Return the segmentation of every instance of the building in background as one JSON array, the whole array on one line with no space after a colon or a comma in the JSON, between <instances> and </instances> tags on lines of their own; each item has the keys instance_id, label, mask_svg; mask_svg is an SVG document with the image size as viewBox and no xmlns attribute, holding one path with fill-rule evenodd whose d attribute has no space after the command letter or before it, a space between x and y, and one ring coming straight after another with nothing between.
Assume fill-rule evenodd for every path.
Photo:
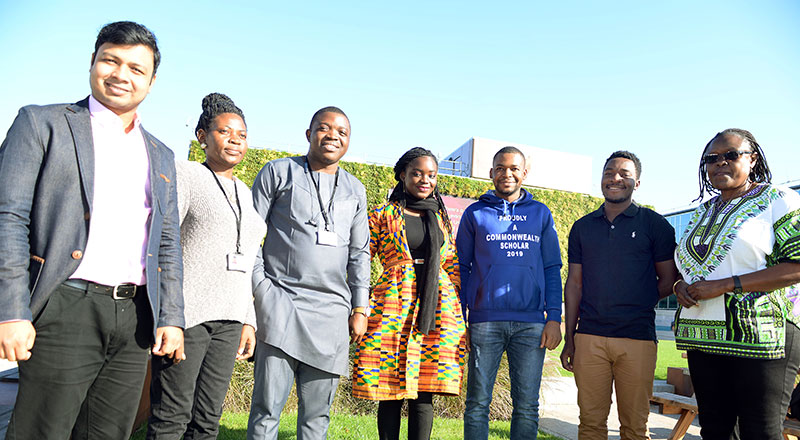
<instances>
[{"instance_id":1,"label":"building in background","mask_svg":"<svg viewBox=\"0 0 800 440\"><path fill-rule=\"evenodd\" d=\"M528 174L523 184L527 186L590 194L592 184L592 160L590 156L545 149L521 144L477 137L473 137L439 162L439 173L464 177L469 177L488 180L494 154L503 147L510 146L516 147L525 155Z\"/></svg>"}]
</instances>

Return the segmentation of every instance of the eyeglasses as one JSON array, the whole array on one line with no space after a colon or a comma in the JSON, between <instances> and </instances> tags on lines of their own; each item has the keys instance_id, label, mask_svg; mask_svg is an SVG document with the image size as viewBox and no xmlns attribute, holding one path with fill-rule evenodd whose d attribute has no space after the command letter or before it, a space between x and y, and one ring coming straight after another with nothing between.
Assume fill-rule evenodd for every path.
<instances>
[{"instance_id":1,"label":"eyeglasses","mask_svg":"<svg viewBox=\"0 0 800 440\"><path fill-rule=\"evenodd\" d=\"M747 154L752 154L752 151L741 151L731 150L733 151L728 151L722 154L710 154L703 156L702 160L703 164L707 165L714 164L718 162L722 159L729 161L733 161L738 160L740 156Z\"/></svg>"}]
</instances>

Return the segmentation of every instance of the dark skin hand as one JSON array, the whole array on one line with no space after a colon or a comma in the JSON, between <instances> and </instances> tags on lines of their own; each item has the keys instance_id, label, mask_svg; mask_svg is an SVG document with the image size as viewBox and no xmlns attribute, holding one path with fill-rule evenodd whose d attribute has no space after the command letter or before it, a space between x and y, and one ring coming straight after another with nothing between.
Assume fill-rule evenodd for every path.
<instances>
[{"instance_id":1,"label":"dark skin hand","mask_svg":"<svg viewBox=\"0 0 800 440\"><path fill-rule=\"evenodd\" d=\"M689 294L688 289L689 284L682 280L675 287L675 292L677 300L680 305L684 307L689 308L697 304L697 301Z\"/></svg>"},{"instance_id":2,"label":"dark skin hand","mask_svg":"<svg viewBox=\"0 0 800 440\"><path fill-rule=\"evenodd\" d=\"M565 284L564 290L565 312L565 334L564 339L565 343L560 356L562 367L568 371L573 371L574 350L575 352L574 339L575 331L577 326L579 311L579 306L582 296L582 264L569 263L568 268L568 277Z\"/></svg>"},{"instance_id":3,"label":"dark skin hand","mask_svg":"<svg viewBox=\"0 0 800 440\"><path fill-rule=\"evenodd\" d=\"M768 292L800 282L800 263L784 262L774 266L739 276L743 292L758 291ZM697 304L701 300L709 299L734 291L734 284L733 277L716 280L701 280L691 284L684 281L680 282L675 288L678 301L682 306L689 308Z\"/></svg>"},{"instance_id":4,"label":"dark skin hand","mask_svg":"<svg viewBox=\"0 0 800 440\"><path fill-rule=\"evenodd\" d=\"M351 315L349 319L350 336L350 340L351 344L359 345L362 340L367 328L367 318L364 313L356 312Z\"/></svg>"},{"instance_id":5,"label":"dark skin hand","mask_svg":"<svg viewBox=\"0 0 800 440\"><path fill-rule=\"evenodd\" d=\"M560 323L555 321L547 321L544 328L541 339L540 344L540 348L545 348L549 350L554 350L561 343L562 337L560 327Z\"/></svg>"},{"instance_id":6,"label":"dark skin hand","mask_svg":"<svg viewBox=\"0 0 800 440\"><path fill-rule=\"evenodd\" d=\"M725 278L727 279L708 281L702 280L687 286L687 292L690 297L691 298L696 301L707 299L711 299L721 295L727 292L732 292L734 289L734 283L732 278Z\"/></svg>"}]
</instances>

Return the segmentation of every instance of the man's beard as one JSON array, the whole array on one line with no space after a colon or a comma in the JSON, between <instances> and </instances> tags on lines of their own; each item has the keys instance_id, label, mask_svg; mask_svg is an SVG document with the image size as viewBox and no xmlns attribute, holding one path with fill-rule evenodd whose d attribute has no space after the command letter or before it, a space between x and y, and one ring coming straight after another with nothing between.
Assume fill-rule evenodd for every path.
<instances>
[{"instance_id":1,"label":"man's beard","mask_svg":"<svg viewBox=\"0 0 800 440\"><path fill-rule=\"evenodd\" d=\"M519 190L519 188L515 188L511 190L507 191L505 191L495 188L496 195L497 194L501 196L508 196L512 195Z\"/></svg>"},{"instance_id":2,"label":"man's beard","mask_svg":"<svg viewBox=\"0 0 800 440\"><path fill-rule=\"evenodd\" d=\"M632 195L626 197L622 198L612 199L608 197L604 197L606 202L614 204L618 204L626 202L632 199Z\"/></svg>"}]
</instances>

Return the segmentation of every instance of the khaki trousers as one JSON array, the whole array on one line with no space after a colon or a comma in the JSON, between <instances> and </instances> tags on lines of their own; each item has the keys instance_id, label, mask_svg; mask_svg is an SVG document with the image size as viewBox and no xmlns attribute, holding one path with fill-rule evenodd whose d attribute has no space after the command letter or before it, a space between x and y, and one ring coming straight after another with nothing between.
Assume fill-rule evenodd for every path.
<instances>
[{"instance_id":1,"label":"khaki trousers","mask_svg":"<svg viewBox=\"0 0 800 440\"><path fill-rule=\"evenodd\" d=\"M579 440L608 439L607 424L611 402L613 384L617 398L617 406L620 424L620 438L624 440L640 440L649 439L647 425L649 413L649 401L652 391L657 352L657 345L655 341L605 337L578 333L575 337L574 374L578 392L578 402L580 410Z\"/></svg>"}]
</instances>

